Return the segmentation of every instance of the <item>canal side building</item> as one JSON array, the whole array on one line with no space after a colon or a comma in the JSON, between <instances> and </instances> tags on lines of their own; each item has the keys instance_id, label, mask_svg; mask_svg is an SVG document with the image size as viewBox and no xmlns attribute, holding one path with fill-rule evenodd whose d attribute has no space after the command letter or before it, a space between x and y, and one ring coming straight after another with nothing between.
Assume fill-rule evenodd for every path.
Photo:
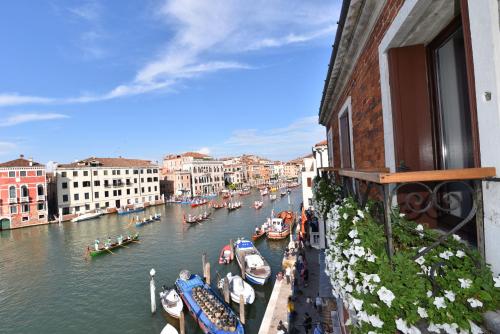
<instances>
[{"instance_id":1,"label":"canal side building","mask_svg":"<svg viewBox=\"0 0 500 334\"><path fill-rule=\"evenodd\" d=\"M47 188L45 166L39 163L35 162L30 158L26 160L22 154L18 159L0 163L0 230L5 229L11 229L29 226L44 224L48 223L46 192L47 194Z\"/></svg>"},{"instance_id":2,"label":"canal side building","mask_svg":"<svg viewBox=\"0 0 500 334\"><path fill-rule=\"evenodd\" d=\"M319 120L326 128L331 164L335 169L361 171L417 172L434 171L435 182L440 182L443 177L453 177L472 185L474 181L468 175L475 175L480 181L478 191L482 192L477 219L456 232L483 255L496 274L500 274L500 226L499 222L500 184L494 174L500 170L500 66L500 39L499 4L497 0L428 1L424 0L406 1L394 0L366 2L344 0L320 107ZM432 228L447 232L474 207L467 198L467 185L457 186L451 194L457 201L458 208L436 218L430 211L422 221ZM451 176L454 170L460 170L460 176Z\"/></svg>"},{"instance_id":3,"label":"canal side building","mask_svg":"<svg viewBox=\"0 0 500 334\"><path fill-rule=\"evenodd\" d=\"M158 166L147 160L119 158L101 158L91 157L74 163L58 165L55 171L57 183L57 199L59 214L63 219L69 219L73 216L97 210L104 210L108 212L112 212L121 207L132 206L138 204L142 204L146 206L163 203L160 193L159 179L160 175Z\"/></svg>"}]
</instances>

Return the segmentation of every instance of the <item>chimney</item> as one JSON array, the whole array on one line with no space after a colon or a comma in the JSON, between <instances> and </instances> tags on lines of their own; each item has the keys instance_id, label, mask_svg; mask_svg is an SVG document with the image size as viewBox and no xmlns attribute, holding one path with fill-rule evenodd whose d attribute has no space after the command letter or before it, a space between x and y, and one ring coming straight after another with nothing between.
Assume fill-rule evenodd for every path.
<instances>
[{"instance_id":1,"label":"chimney","mask_svg":"<svg viewBox=\"0 0 500 334\"><path fill-rule=\"evenodd\" d=\"M32 166L33 164L33 159L31 156L28 160L29 162L29 166Z\"/></svg>"},{"instance_id":2,"label":"chimney","mask_svg":"<svg viewBox=\"0 0 500 334\"><path fill-rule=\"evenodd\" d=\"M24 157L24 155L22 154L20 154L20 158L23 159Z\"/></svg>"}]
</instances>

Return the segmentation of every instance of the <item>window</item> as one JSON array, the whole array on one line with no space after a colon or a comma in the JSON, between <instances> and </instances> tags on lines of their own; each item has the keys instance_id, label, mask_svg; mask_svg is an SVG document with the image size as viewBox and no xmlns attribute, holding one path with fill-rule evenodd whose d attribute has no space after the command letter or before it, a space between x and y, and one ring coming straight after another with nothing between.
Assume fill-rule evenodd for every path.
<instances>
[{"instance_id":1,"label":"window","mask_svg":"<svg viewBox=\"0 0 500 334\"><path fill-rule=\"evenodd\" d=\"M343 113L339 114L339 128L341 155L341 168L352 168L351 151L351 136L350 131L351 131L349 115L349 109L346 107Z\"/></svg>"},{"instance_id":2,"label":"window","mask_svg":"<svg viewBox=\"0 0 500 334\"><path fill-rule=\"evenodd\" d=\"M67 194L63 195L62 198L63 202L68 202L69 199Z\"/></svg>"},{"instance_id":3,"label":"window","mask_svg":"<svg viewBox=\"0 0 500 334\"><path fill-rule=\"evenodd\" d=\"M99 180L95 180L94 182L94 186L100 186L100 181Z\"/></svg>"},{"instance_id":4,"label":"window","mask_svg":"<svg viewBox=\"0 0 500 334\"><path fill-rule=\"evenodd\" d=\"M88 171L83 171L83 176L88 176Z\"/></svg>"},{"instance_id":5,"label":"window","mask_svg":"<svg viewBox=\"0 0 500 334\"><path fill-rule=\"evenodd\" d=\"M44 195L44 189L43 185L38 185L37 188L37 195L40 196Z\"/></svg>"},{"instance_id":6,"label":"window","mask_svg":"<svg viewBox=\"0 0 500 334\"><path fill-rule=\"evenodd\" d=\"M105 170L103 171L104 175L108 175L108 170Z\"/></svg>"},{"instance_id":7,"label":"window","mask_svg":"<svg viewBox=\"0 0 500 334\"><path fill-rule=\"evenodd\" d=\"M113 190L113 196L117 196L117 190Z\"/></svg>"},{"instance_id":8,"label":"window","mask_svg":"<svg viewBox=\"0 0 500 334\"><path fill-rule=\"evenodd\" d=\"M116 174L119 175L121 174L121 171L119 170L118 169Z\"/></svg>"},{"instance_id":9,"label":"window","mask_svg":"<svg viewBox=\"0 0 500 334\"><path fill-rule=\"evenodd\" d=\"M109 192L107 191L105 191L105 198L109 197Z\"/></svg>"},{"instance_id":10,"label":"window","mask_svg":"<svg viewBox=\"0 0 500 334\"><path fill-rule=\"evenodd\" d=\"M151 192L151 187L149 186L148 188L148 192Z\"/></svg>"},{"instance_id":11,"label":"window","mask_svg":"<svg viewBox=\"0 0 500 334\"><path fill-rule=\"evenodd\" d=\"M25 177L27 175L26 171L20 171L20 175L21 177Z\"/></svg>"},{"instance_id":12,"label":"window","mask_svg":"<svg viewBox=\"0 0 500 334\"><path fill-rule=\"evenodd\" d=\"M152 182L152 178L150 177L148 177L147 180L147 182Z\"/></svg>"},{"instance_id":13,"label":"window","mask_svg":"<svg viewBox=\"0 0 500 334\"><path fill-rule=\"evenodd\" d=\"M143 178L140 179L142 184L144 182L144 178Z\"/></svg>"},{"instance_id":14,"label":"window","mask_svg":"<svg viewBox=\"0 0 500 334\"><path fill-rule=\"evenodd\" d=\"M67 182L62 182L61 187L62 185L62 189L67 189L68 187L68 186Z\"/></svg>"},{"instance_id":15,"label":"window","mask_svg":"<svg viewBox=\"0 0 500 334\"><path fill-rule=\"evenodd\" d=\"M100 204L99 203L95 203L95 209L99 209L100 208Z\"/></svg>"},{"instance_id":16,"label":"window","mask_svg":"<svg viewBox=\"0 0 500 334\"><path fill-rule=\"evenodd\" d=\"M73 186L74 188L78 188L78 182L74 181L76 182L73 182Z\"/></svg>"},{"instance_id":17,"label":"window","mask_svg":"<svg viewBox=\"0 0 500 334\"><path fill-rule=\"evenodd\" d=\"M29 217L27 216L23 217L22 216L22 221L25 222L29 221Z\"/></svg>"},{"instance_id":18,"label":"window","mask_svg":"<svg viewBox=\"0 0 500 334\"><path fill-rule=\"evenodd\" d=\"M77 201L79 200L79 194L74 194L74 200Z\"/></svg>"},{"instance_id":19,"label":"window","mask_svg":"<svg viewBox=\"0 0 500 334\"><path fill-rule=\"evenodd\" d=\"M141 189L142 194L144 191L145 191L143 186Z\"/></svg>"},{"instance_id":20,"label":"window","mask_svg":"<svg viewBox=\"0 0 500 334\"><path fill-rule=\"evenodd\" d=\"M151 174L152 170L151 172L151 169L147 169L147 174Z\"/></svg>"},{"instance_id":21,"label":"window","mask_svg":"<svg viewBox=\"0 0 500 334\"><path fill-rule=\"evenodd\" d=\"M154 186L154 191L157 191L157 186Z\"/></svg>"},{"instance_id":22,"label":"window","mask_svg":"<svg viewBox=\"0 0 500 334\"><path fill-rule=\"evenodd\" d=\"M86 200L90 199L90 194L88 193L84 193L84 197Z\"/></svg>"},{"instance_id":23,"label":"window","mask_svg":"<svg viewBox=\"0 0 500 334\"><path fill-rule=\"evenodd\" d=\"M96 169L94 172L93 170L93 175L96 176L98 176L98 172Z\"/></svg>"},{"instance_id":24,"label":"window","mask_svg":"<svg viewBox=\"0 0 500 334\"><path fill-rule=\"evenodd\" d=\"M153 179L155 183L156 182L158 181L158 177L154 177Z\"/></svg>"},{"instance_id":25,"label":"window","mask_svg":"<svg viewBox=\"0 0 500 334\"><path fill-rule=\"evenodd\" d=\"M42 203L38 203L37 206L37 210L39 211L43 211L45 209L45 205L42 201Z\"/></svg>"},{"instance_id":26,"label":"window","mask_svg":"<svg viewBox=\"0 0 500 334\"><path fill-rule=\"evenodd\" d=\"M15 186L10 186L9 189L9 198L11 198L15 199L17 197L16 193L16 189Z\"/></svg>"},{"instance_id":27,"label":"window","mask_svg":"<svg viewBox=\"0 0 500 334\"><path fill-rule=\"evenodd\" d=\"M94 194L94 198L97 199L99 198L99 192L95 192Z\"/></svg>"},{"instance_id":28,"label":"window","mask_svg":"<svg viewBox=\"0 0 500 334\"><path fill-rule=\"evenodd\" d=\"M105 202L105 207L109 207L109 202Z\"/></svg>"},{"instance_id":29,"label":"window","mask_svg":"<svg viewBox=\"0 0 500 334\"><path fill-rule=\"evenodd\" d=\"M116 170L112 170L112 175L116 175L117 170L116 172Z\"/></svg>"},{"instance_id":30,"label":"window","mask_svg":"<svg viewBox=\"0 0 500 334\"><path fill-rule=\"evenodd\" d=\"M130 189L127 189L126 192L127 195L130 195Z\"/></svg>"},{"instance_id":31,"label":"window","mask_svg":"<svg viewBox=\"0 0 500 334\"><path fill-rule=\"evenodd\" d=\"M312 198L308 198L308 202L309 206L312 206L313 205Z\"/></svg>"},{"instance_id":32,"label":"window","mask_svg":"<svg viewBox=\"0 0 500 334\"><path fill-rule=\"evenodd\" d=\"M138 188L134 188L134 193L137 194L138 194Z\"/></svg>"},{"instance_id":33,"label":"window","mask_svg":"<svg viewBox=\"0 0 500 334\"><path fill-rule=\"evenodd\" d=\"M129 169L125 170L125 174L128 175L129 174L129 170L127 170Z\"/></svg>"},{"instance_id":34,"label":"window","mask_svg":"<svg viewBox=\"0 0 500 334\"><path fill-rule=\"evenodd\" d=\"M16 173L14 172L16 171L9 171L8 175L10 178L14 178Z\"/></svg>"},{"instance_id":35,"label":"window","mask_svg":"<svg viewBox=\"0 0 500 334\"><path fill-rule=\"evenodd\" d=\"M29 213L30 210L29 205L30 204L22 204L21 207L22 213Z\"/></svg>"},{"instance_id":36,"label":"window","mask_svg":"<svg viewBox=\"0 0 500 334\"><path fill-rule=\"evenodd\" d=\"M153 173L158 173L158 169L153 169Z\"/></svg>"},{"instance_id":37,"label":"window","mask_svg":"<svg viewBox=\"0 0 500 334\"><path fill-rule=\"evenodd\" d=\"M67 172L62 172L61 175L63 177L67 177Z\"/></svg>"},{"instance_id":38,"label":"window","mask_svg":"<svg viewBox=\"0 0 500 334\"><path fill-rule=\"evenodd\" d=\"M67 215L70 214L70 208L68 207L64 207L62 210L63 215Z\"/></svg>"},{"instance_id":39,"label":"window","mask_svg":"<svg viewBox=\"0 0 500 334\"><path fill-rule=\"evenodd\" d=\"M42 176L43 175L43 171L41 170L37 170L36 173L37 176Z\"/></svg>"},{"instance_id":40,"label":"window","mask_svg":"<svg viewBox=\"0 0 500 334\"><path fill-rule=\"evenodd\" d=\"M87 211L90 210L90 204L86 204L85 206L85 210Z\"/></svg>"},{"instance_id":41,"label":"window","mask_svg":"<svg viewBox=\"0 0 500 334\"><path fill-rule=\"evenodd\" d=\"M90 185L90 181L83 181L82 184L83 187L90 187L91 183Z\"/></svg>"},{"instance_id":42,"label":"window","mask_svg":"<svg viewBox=\"0 0 500 334\"><path fill-rule=\"evenodd\" d=\"M122 195L122 191L120 190L118 190L118 196L121 196Z\"/></svg>"},{"instance_id":43,"label":"window","mask_svg":"<svg viewBox=\"0 0 500 334\"><path fill-rule=\"evenodd\" d=\"M77 177L78 175L78 171L73 171L73 177Z\"/></svg>"},{"instance_id":44,"label":"window","mask_svg":"<svg viewBox=\"0 0 500 334\"><path fill-rule=\"evenodd\" d=\"M26 185L22 185L24 186L21 186L21 197L28 197L29 195L28 187Z\"/></svg>"},{"instance_id":45,"label":"window","mask_svg":"<svg viewBox=\"0 0 500 334\"><path fill-rule=\"evenodd\" d=\"M155 195L155 200L158 200L159 199L158 195Z\"/></svg>"},{"instance_id":46,"label":"window","mask_svg":"<svg viewBox=\"0 0 500 334\"><path fill-rule=\"evenodd\" d=\"M140 172L137 170L133 170L133 174L137 174Z\"/></svg>"},{"instance_id":47,"label":"window","mask_svg":"<svg viewBox=\"0 0 500 334\"><path fill-rule=\"evenodd\" d=\"M134 183L137 183L137 178L134 178Z\"/></svg>"},{"instance_id":48,"label":"window","mask_svg":"<svg viewBox=\"0 0 500 334\"><path fill-rule=\"evenodd\" d=\"M45 215L41 214L39 214L38 219L41 220L45 218Z\"/></svg>"},{"instance_id":49,"label":"window","mask_svg":"<svg viewBox=\"0 0 500 334\"><path fill-rule=\"evenodd\" d=\"M312 187L312 180L309 176L307 179L307 187L310 187L308 188Z\"/></svg>"},{"instance_id":50,"label":"window","mask_svg":"<svg viewBox=\"0 0 500 334\"><path fill-rule=\"evenodd\" d=\"M79 212L80 211L80 207L78 206L75 207L75 212Z\"/></svg>"},{"instance_id":51,"label":"window","mask_svg":"<svg viewBox=\"0 0 500 334\"><path fill-rule=\"evenodd\" d=\"M10 205L10 213L13 214L17 214L17 207L16 205L12 205L11 207Z\"/></svg>"}]
</instances>

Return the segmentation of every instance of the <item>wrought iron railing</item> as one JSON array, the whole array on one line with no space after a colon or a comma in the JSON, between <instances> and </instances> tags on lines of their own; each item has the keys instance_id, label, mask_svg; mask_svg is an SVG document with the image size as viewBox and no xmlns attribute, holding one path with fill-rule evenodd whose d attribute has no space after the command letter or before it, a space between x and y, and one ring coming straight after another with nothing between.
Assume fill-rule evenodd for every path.
<instances>
[{"instance_id":1,"label":"wrought iron railing","mask_svg":"<svg viewBox=\"0 0 500 334\"><path fill-rule=\"evenodd\" d=\"M478 168L391 173L384 169L380 170L359 170L328 168L321 169L323 173L328 173L331 180L341 186L345 197L353 197L363 208L370 198L378 200L382 205L381 219L384 225L387 242L387 254L391 260L394 255L394 250L392 228L392 221L397 209L417 216L432 211L437 214L448 214L462 210L458 220L451 229L443 233L427 247L419 251L415 256L415 259L425 254L445 241L450 235L455 233L472 221L476 220L478 250L484 257L484 247L482 185L482 180L495 180L496 170L490 167Z\"/></svg>"}]
</instances>

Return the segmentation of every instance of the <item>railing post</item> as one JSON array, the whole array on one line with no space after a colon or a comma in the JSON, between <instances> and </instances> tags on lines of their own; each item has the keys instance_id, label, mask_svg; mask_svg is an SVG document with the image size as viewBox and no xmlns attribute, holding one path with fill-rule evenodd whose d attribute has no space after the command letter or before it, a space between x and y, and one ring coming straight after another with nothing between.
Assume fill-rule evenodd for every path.
<instances>
[{"instance_id":1,"label":"railing post","mask_svg":"<svg viewBox=\"0 0 500 334\"><path fill-rule=\"evenodd\" d=\"M475 218L476 222L477 244L478 250L480 254L483 259L485 258L485 254L484 231L484 214L483 203L482 184L482 180L474 180L474 190L473 199L476 203L476 210Z\"/></svg>"},{"instance_id":2,"label":"railing post","mask_svg":"<svg viewBox=\"0 0 500 334\"><path fill-rule=\"evenodd\" d=\"M392 224L391 220L392 212L392 200L389 187L389 184L382 184L383 192L384 214L384 218L385 231L387 242L387 253L390 261L392 262L392 258L394 254L393 242L392 233Z\"/></svg>"}]
</instances>

